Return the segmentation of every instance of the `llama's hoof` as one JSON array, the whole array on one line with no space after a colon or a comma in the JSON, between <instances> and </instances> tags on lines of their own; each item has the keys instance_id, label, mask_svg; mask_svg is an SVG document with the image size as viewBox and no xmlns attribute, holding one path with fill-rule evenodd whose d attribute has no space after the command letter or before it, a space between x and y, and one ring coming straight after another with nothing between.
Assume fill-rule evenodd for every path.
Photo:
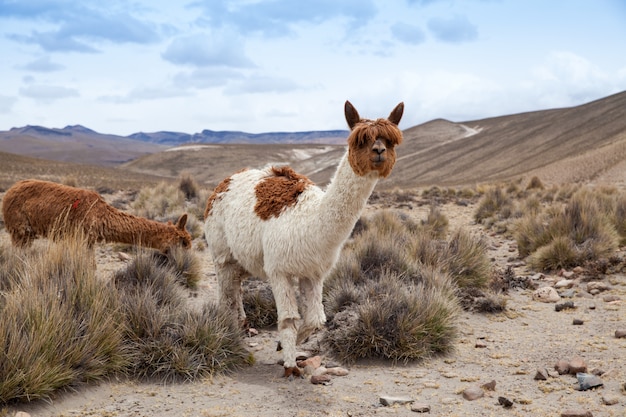
<instances>
[{"instance_id":1,"label":"llama's hoof","mask_svg":"<svg viewBox=\"0 0 626 417\"><path fill-rule=\"evenodd\" d=\"M296 366L292 367L285 367L284 370L284 377L287 378L292 379L295 377L303 377L303 374L301 370Z\"/></svg>"}]
</instances>

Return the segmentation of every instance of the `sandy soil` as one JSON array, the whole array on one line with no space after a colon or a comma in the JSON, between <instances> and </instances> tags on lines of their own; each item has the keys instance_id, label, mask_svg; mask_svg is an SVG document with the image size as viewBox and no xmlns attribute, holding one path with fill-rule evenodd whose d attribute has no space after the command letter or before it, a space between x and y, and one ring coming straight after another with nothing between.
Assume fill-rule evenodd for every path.
<instances>
[{"instance_id":1,"label":"sandy soil","mask_svg":"<svg viewBox=\"0 0 626 417\"><path fill-rule=\"evenodd\" d=\"M556 312L554 303L534 302L531 290L514 289L507 295L507 312L499 314L462 313L459 324L460 334L453 354L417 363L393 366L388 363L370 361L351 366L347 376L333 376L329 385L313 385L308 378L289 381L281 377L283 368L275 363L281 356L276 351L276 331L261 328L259 335L245 339L256 358L255 365L231 374L193 383L167 384L148 382L113 381L59 396L52 401L20 405L9 409L9 416L20 410L34 416L254 416L267 417L415 415L411 403L383 407L380 400L382 396L402 397L430 407L430 416L559 416L566 410L590 411L593 416L626 416L626 338L616 339L615 331L626 327L626 276L614 275L604 279L612 288L593 297L584 291L586 284L577 277L573 289L577 296L571 298L577 308ZM488 239L495 266L500 269L512 266L517 276L532 276L536 272L530 271L518 260L514 242L491 234L471 222L473 208L447 204L441 208L450 221L450 229L463 227ZM533 379L538 369L553 369L558 360L569 360L577 356L582 357L590 370L602 370L603 387L579 392L576 376L552 374L545 382ZM124 263L111 248L105 247L100 250L98 269L103 275L122 267ZM196 302L214 296L215 277L207 255L202 254L206 260L205 273ZM484 389L484 397L471 401L464 399L462 392L469 387L477 387L495 380L495 391ZM543 285L551 285L561 277L546 276L538 281ZM416 218L426 218L427 208L409 210ZM498 401L503 396L514 403L506 410ZM606 295L617 295L622 301L604 301ZM573 319L582 319L583 325L573 325ZM617 404L605 405L612 400Z\"/></svg>"}]
</instances>

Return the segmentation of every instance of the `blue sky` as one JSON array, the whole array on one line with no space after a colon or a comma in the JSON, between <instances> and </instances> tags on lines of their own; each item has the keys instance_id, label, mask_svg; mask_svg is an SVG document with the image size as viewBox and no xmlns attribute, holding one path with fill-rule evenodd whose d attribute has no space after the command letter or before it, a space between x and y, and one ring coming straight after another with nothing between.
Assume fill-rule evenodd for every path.
<instances>
[{"instance_id":1,"label":"blue sky","mask_svg":"<svg viewBox=\"0 0 626 417\"><path fill-rule=\"evenodd\" d=\"M405 115L400 127L407 128L436 118L463 121L535 110L576 105L626 90L626 0L423 0L133 0L0 0L0 131L29 124L53 127L80 124L98 131L122 135L163 130L195 133L204 129L255 132L344 129L343 103L348 98L364 117L385 117L398 102L405 101Z\"/></svg>"}]
</instances>

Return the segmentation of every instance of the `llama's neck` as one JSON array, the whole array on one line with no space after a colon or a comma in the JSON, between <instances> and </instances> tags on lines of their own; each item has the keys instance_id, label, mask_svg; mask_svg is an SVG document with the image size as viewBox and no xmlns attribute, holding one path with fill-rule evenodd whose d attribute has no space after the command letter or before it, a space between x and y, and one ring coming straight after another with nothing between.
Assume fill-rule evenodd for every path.
<instances>
[{"instance_id":1,"label":"llama's neck","mask_svg":"<svg viewBox=\"0 0 626 417\"><path fill-rule=\"evenodd\" d=\"M336 172L326 190L321 202L320 214L322 233L320 237L324 236L337 239L336 244L340 244L347 239L360 216L379 178L378 173L371 173L365 176L359 176L355 174L348 160L347 152L340 162Z\"/></svg>"},{"instance_id":2,"label":"llama's neck","mask_svg":"<svg viewBox=\"0 0 626 417\"><path fill-rule=\"evenodd\" d=\"M163 238L171 233L171 226L163 223L135 216L110 207L108 215L99 220L102 225L99 234L102 240L112 243L114 242L138 245L162 250Z\"/></svg>"}]
</instances>

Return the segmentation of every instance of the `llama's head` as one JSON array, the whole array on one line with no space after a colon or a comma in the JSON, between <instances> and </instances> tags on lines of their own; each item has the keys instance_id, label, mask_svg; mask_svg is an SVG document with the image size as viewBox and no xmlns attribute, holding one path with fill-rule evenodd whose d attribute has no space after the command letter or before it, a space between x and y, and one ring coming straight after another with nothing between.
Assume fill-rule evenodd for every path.
<instances>
[{"instance_id":1,"label":"llama's head","mask_svg":"<svg viewBox=\"0 0 626 417\"><path fill-rule=\"evenodd\" d=\"M168 253L172 247L181 247L185 249L190 249L192 245L192 239L190 234L185 228L188 216L185 212L177 221L175 224L168 222L168 226L171 231L165 236L163 236L163 240L159 245L159 250L164 253Z\"/></svg>"},{"instance_id":2,"label":"llama's head","mask_svg":"<svg viewBox=\"0 0 626 417\"><path fill-rule=\"evenodd\" d=\"M396 160L395 146L400 144L403 138L402 133L398 126L404 111L404 103L399 103L392 111L387 119L381 118L374 120L362 119L351 103L346 100L345 107L345 117L351 132L348 138L348 160L355 173L360 176L364 176L372 172L377 172L380 177L387 177L391 172Z\"/></svg>"}]
</instances>

